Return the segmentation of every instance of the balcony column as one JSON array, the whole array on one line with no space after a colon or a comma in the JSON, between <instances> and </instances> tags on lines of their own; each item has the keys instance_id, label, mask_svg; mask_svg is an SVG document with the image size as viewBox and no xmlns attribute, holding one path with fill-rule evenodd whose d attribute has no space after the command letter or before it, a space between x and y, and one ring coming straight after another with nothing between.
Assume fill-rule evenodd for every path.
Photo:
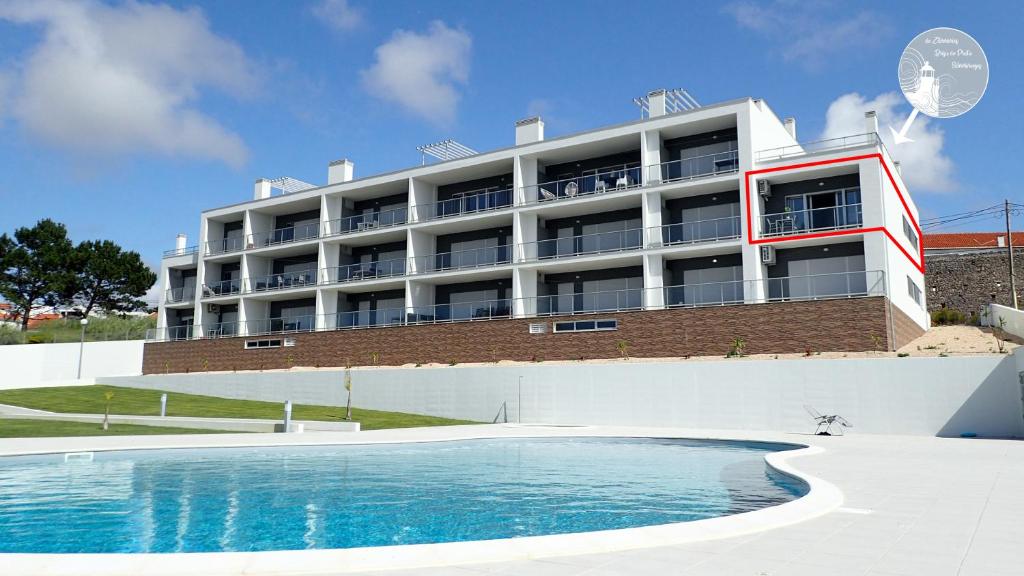
<instances>
[{"instance_id":1,"label":"balcony column","mask_svg":"<svg viewBox=\"0 0 1024 576\"><path fill-rule=\"evenodd\" d=\"M437 186L415 178L409 178L409 215L408 220L411 222L421 222L427 219L432 213L437 196Z\"/></svg>"},{"instance_id":2,"label":"balcony column","mask_svg":"<svg viewBox=\"0 0 1024 576\"><path fill-rule=\"evenodd\" d=\"M265 322L269 317L269 302L242 297L239 302L239 319L241 324L239 332L239 335L254 335L258 329L264 326Z\"/></svg>"},{"instance_id":3,"label":"balcony column","mask_svg":"<svg viewBox=\"0 0 1024 576\"><path fill-rule=\"evenodd\" d=\"M330 330L336 328L336 319L338 296L337 292L318 289L316 295L316 314L314 326L316 330Z\"/></svg>"},{"instance_id":4,"label":"balcony column","mask_svg":"<svg viewBox=\"0 0 1024 576\"><path fill-rule=\"evenodd\" d=\"M662 254L650 254L643 257L643 273L644 289L643 302L645 309L659 309L664 308L664 276L665 266Z\"/></svg>"},{"instance_id":5,"label":"balcony column","mask_svg":"<svg viewBox=\"0 0 1024 576\"><path fill-rule=\"evenodd\" d=\"M513 217L512 258L514 262L519 262L528 261L536 257L536 246L538 227L538 218L536 213L526 213L514 212Z\"/></svg>"},{"instance_id":6,"label":"balcony column","mask_svg":"<svg viewBox=\"0 0 1024 576\"><path fill-rule=\"evenodd\" d=\"M539 163L536 157L525 157L517 155L514 159L513 177L514 195L514 204L519 205L526 203L532 203L538 201L538 192L537 185L538 181Z\"/></svg>"},{"instance_id":7,"label":"balcony column","mask_svg":"<svg viewBox=\"0 0 1024 576\"><path fill-rule=\"evenodd\" d=\"M743 279L744 299L745 303L764 302L766 295L765 279L768 272L760 257L760 245L750 244L751 237L747 227L748 211L753 231L753 237L757 238L762 212L762 205L756 189L756 180L751 178L749 184L751 189L747 191L747 181L741 176L747 171L753 169L753 149L755 138L752 127L752 118L762 114L759 102L751 102L737 113L738 154L738 172L740 176L740 220L742 244Z\"/></svg>"},{"instance_id":8,"label":"balcony column","mask_svg":"<svg viewBox=\"0 0 1024 576\"><path fill-rule=\"evenodd\" d=\"M406 280L405 285L405 304L407 312L407 317L412 317L425 314L427 310L435 304L435 286L414 280Z\"/></svg>"},{"instance_id":9,"label":"balcony column","mask_svg":"<svg viewBox=\"0 0 1024 576\"><path fill-rule=\"evenodd\" d=\"M653 185L661 182L661 170L659 165L668 159L664 158L661 134L659 130L648 130L641 133L641 175L644 185Z\"/></svg>"},{"instance_id":10,"label":"balcony column","mask_svg":"<svg viewBox=\"0 0 1024 576\"><path fill-rule=\"evenodd\" d=\"M515 318L532 317L536 315L537 309L537 294L538 274L536 269L516 267L513 271L513 292L512 290L513 304L512 311Z\"/></svg>"},{"instance_id":11,"label":"balcony column","mask_svg":"<svg viewBox=\"0 0 1024 576\"><path fill-rule=\"evenodd\" d=\"M407 273L412 274L417 274L429 271L431 267L428 264L427 258L436 254L436 237L432 234L418 230L407 229L407 254L408 260Z\"/></svg>"}]
</instances>

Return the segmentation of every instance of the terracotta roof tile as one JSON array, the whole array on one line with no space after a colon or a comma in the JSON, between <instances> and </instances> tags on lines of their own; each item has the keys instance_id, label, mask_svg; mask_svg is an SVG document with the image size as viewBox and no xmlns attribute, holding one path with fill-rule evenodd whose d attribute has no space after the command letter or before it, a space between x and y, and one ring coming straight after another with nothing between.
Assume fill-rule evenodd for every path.
<instances>
[{"instance_id":1,"label":"terracotta roof tile","mask_svg":"<svg viewBox=\"0 0 1024 576\"><path fill-rule=\"evenodd\" d=\"M936 233L923 235L924 249L944 249L967 248L981 249L999 247L998 238L1006 236L1005 232L964 232L960 233ZM1013 245L1024 247L1024 231L1013 231Z\"/></svg>"}]
</instances>

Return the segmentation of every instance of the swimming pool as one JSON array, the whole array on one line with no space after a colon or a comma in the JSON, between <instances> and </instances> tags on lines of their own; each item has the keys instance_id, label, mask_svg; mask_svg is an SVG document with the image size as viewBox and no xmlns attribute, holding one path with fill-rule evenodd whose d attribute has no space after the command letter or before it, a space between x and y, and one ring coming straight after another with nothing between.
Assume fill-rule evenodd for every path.
<instances>
[{"instance_id":1,"label":"swimming pool","mask_svg":"<svg viewBox=\"0 0 1024 576\"><path fill-rule=\"evenodd\" d=\"M483 540L628 528L698 520L760 509L796 499L809 490L803 481L775 472L764 463L766 453L796 448L782 444L667 439L562 437L459 440L440 442L326 446L152 450L97 453L92 461L64 460L63 455L0 457L0 552L51 553L108 553L303 550Z\"/></svg>"}]
</instances>

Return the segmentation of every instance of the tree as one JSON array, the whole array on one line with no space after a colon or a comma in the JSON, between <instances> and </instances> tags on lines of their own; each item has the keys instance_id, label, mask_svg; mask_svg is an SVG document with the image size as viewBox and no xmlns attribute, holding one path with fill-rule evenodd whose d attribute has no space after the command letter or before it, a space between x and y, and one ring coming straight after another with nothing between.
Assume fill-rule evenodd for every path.
<instances>
[{"instance_id":1,"label":"tree","mask_svg":"<svg viewBox=\"0 0 1024 576\"><path fill-rule=\"evenodd\" d=\"M75 250L75 265L74 300L84 307L84 314L88 315L95 307L108 312L126 312L146 308L146 303L140 299L156 281L156 276L145 264L137 252L124 250L115 243L108 240L81 242Z\"/></svg>"},{"instance_id":2,"label":"tree","mask_svg":"<svg viewBox=\"0 0 1024 576\"><path fill-rule=\"evenodd\" d=\"M31 228L22 227L15 231L13 238L6 234L0 235L0 293L12 306L12 310L21 320L21 331L27 330L32 308L41 305L56 305L73 293L75 282L74 268L75 252L64 225L45 218Z\"/></svg>"}]
</instances>

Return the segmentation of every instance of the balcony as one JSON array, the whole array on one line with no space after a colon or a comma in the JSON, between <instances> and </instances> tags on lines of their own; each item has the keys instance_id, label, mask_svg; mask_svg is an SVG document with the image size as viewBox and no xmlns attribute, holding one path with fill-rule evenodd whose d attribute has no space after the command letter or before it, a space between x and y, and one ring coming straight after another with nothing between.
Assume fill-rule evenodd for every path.
<instances>
[{"instance_id":1,"label":"balcony","mask_svg":"<svg viewBox=\"0 0 1024 576\"><path fill-rule=\"evenodd\" d=\"M459 196L416 207L416 215L418 221L432 220L504 209L512 206L512 189L498 190L490 188L463 193Z\"/></svg>"},{"instance_id":2,"label":"balcony","mask_svg":"<svg viewBox=\"0 0 1024 576\"><path fill-rule=\"evenodd\" d=\"M274 246L318 238L320 235L320 222L275 229L268 232L259 232L248 235L246 245L246 249L253 249Z\"/></svg>"},{"instance_id":3,"label":"balcony","mask_svg":"<svg viewBox=\"0 0 1024 576\"><path fill-rule=\"evenodd\" d=\"M184 303L194 301L195 297L195 286L184 286L180 287L168 289L165 294L165 302L168 304L173 304Z\"/></svg>"},{"instance_id":4,"label":"balcony","mask_svg":"<svg viewBox=\"0 0 1024 576\"><path fill-rule=\"evenodd\" d=\"M230 279L203 285L203 298L211 297L232 295L241 293L241 279Z\"/></svg>"},{"instance_id":5,"label":"balcony","mask_svg":"<svg viewBox=\"0 0 1024 576\"><path fill-rule=\"evenodd\" d=\"M740 216L731 216L722 218L670 224L648 229L648 246L652 248L713 242L739 238L741 234Z\"/></svg>"},{"instance_id":6,"label":"balcony","mask_svg":"<svg viewBox=\"0 0 1024 576\"><path fill-rule=\"evenodd\" d=\"M588 234L536 241L519 245L519 254L522 261L533 261L583 256L640 249L643 245L643 228Z\"/></svg>"},{"instance_id":7,"label":"balcony","mask_svg":"<svg viewBox=\"0 0 1024 576\"><path fill-rule=\"evenodd\" d=\"M194 245L182 248L178 248L167 250L163 252L162 258L169 258L179 256L184 256L193 255L198 253L199 247Z\"/></svg>"},{"instance_id":8,"label":"balcony","mask_svg":"<svg viewBox=\"0 0 1024 576\"><path fill-rule=\"evenodd\" d=\"M509 246L495 246L421 256L412 259L415 273L419 274L441 272L468 269L507 264L511 263L511 250Z\"/></svg>"},{"instance_id":9,"label":"balcony","mask_svg":"<svg viewBox=\"0 0 1024 576\"><path fill-rule=\"evenodd\" d=\"M303 287L312 287L317 284L318 272L315 268L299 271L285 272L264 276L252 277L247 279L247 292L261 292Z\"/></svg>"},{"instance_id":10,"label":"balcony","mask_svg":"<svg viewBox=\"0 0 1024 576\"><path fill-rule=\"evenodd\" d=\"M210 241L206 243L206 255L211 256L241 251L245 246L245 240L242 236L237 236Z\"/></svg>"},{"instance_id":11,"label":"balcony","mask_svg":"<svg viewBox=\"0 0 1024 576\"><path fill-rule=\"evenodd\" d=\"M609 291L585 292L580 293L539 296L534 299L525 299L535 301L535 307L531 307L538 316L567 315L602 312L639 310L644 309L646 300L645 295L645 289L637 288Z\"/></svg>"},{"instance_id":12,"label":"balcony","mask_svg":"<svg viewBox=\"0 0 1024 576\"><path fill-rule=\"evenodd\" d=\"M180 326L160 327L147 329L145 339L148 341L168 341L187 340L192 339L195 335L201 333L192 325L178 325Z\"/></svg>"},{"instance_id":13,"label":"balcony","mask_svg":"<svg viewBox=\"0 0 1024 576\"><path fill-rule=\"evenodd\" d=\"M719 306L744 303L744 280L717 282L688 285L679 285L664 287L663 301L666 307L686 307Z\"/></svg>"},{"instance_id":14,"label":"balcony","mask_svg":"<svg viewBox=\"0 0 1024 576\"><path fill-rule=\"evenodd\" d=\"M758 151L754 157L757 162L772 161L818 153L860 147L881 145L881 141L875 132L867 133L815 141L775 148Z\"/></svg>"},{"instance_id":15,"label":"balcony","mask_svg":"<svg viewBox=\"0 0 1024 576\"><path fill-rule=\"evenodd\" d=\"M408 223L408 208L402 208L383 210L378 212L355 215L329 221L325 235L335 235L346 234L396 226Z\"/></svg>"},{"instance_id":16,"label":"balcony","mask_svg":"<svg viewBox=\"0 0 1024 576\"><path fill-rule=\"evenodd\" d=\"M410 308L395 308L341 312L325 317L324 326L337 329L350 329L457 322L502 319L512 318L512 300L508 298L484 301L430 305Z\"/></svg>"},{"instance_id":17,"label":"balcony","mask_svg":"<svg viewBox=\"0 0 1024 576\"><path fill-rule=\"evenodd\" d=\"M249 321L246 324L248 336L271 334L303 332L310 332L315 330L315 315L299 315L301 316L269 318Z\"/></svg>"},{"instance_id":18,"label":"balcony","mask_svg":"<svg viewBox=\"0 0 1024 576\"><path fill-rule=\"evenodd\" d=\"M602 168L581 176L562 179L523 187L522 194L525 204L539 203L568 200L592 195L637 188L643 185L641 168L639 163L630 163Z\"/></svg>"},{"instance_id":19,"label":"balcony","mask_svg":"<svg viewBox=\"0 0 1024 576\"><path fill-rule=\"evenodd\" d=\"M885 295L884 271L855 271L851 272L830 273L804 276L773 278L764 279L766 300L772 302L848 298Z\"/></svg>"},{"instance_id":20,"label":"balcony","mask_svg":"<svg viewBox=\"0 0 1024 576\"><path fill-rule=\"evenodd\" d=\"M790 211L763 215L761 219L761 236L765 238L856 228L861 227L863 223L862 214L862 203L839 206Z\"/></svg>"},{"instance_id":21,"label":"balcony","mask_svg":"<svg viewBox=\"0 0 1024 576\"><path fill-rule=\"evenodd\" d=\"M236 321L230 322L222 322L214 323L210 325L202 327L202 336L206 338L218 338L239 336L242 332L243 323Z\"/></svg>"},{"instance_id":22,"label":"balcony","mask_svg":"<svg viewBox=\"0 0 1024 576\"><path fill-rule=\"evenodd\" d=\"M647 166L647 184L679 182L699 179L728 174L736 173L739 167L738 156L738 151L732 150L717 153L671 161Z\"/></svg>"},{"instance_id":23,"label":"balcony","mask_svg":"<svg viewBox=\"0 0 1024 576\"><path fill-rule=\"evenodd\" d=\"M407 259L400 258L371 262L359 263L328 268L321 271L321 283L337 283L376 279L405 275L407 268Z\"/></svg>"}]
</instances>

